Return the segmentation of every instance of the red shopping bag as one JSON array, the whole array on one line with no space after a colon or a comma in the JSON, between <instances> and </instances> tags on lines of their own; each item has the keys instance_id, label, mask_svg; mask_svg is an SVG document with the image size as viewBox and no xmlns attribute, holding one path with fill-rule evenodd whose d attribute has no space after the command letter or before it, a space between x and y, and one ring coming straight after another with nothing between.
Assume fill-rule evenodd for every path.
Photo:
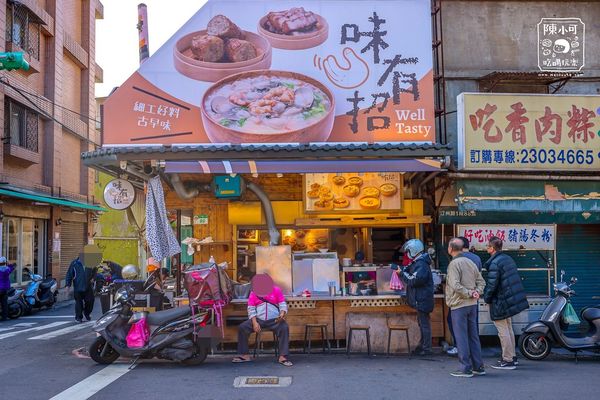
<instances>
[{"instance_id":1,"label":"red shopping bag","mask_svg":"<svg viewBox=\"0 0 600 400\"><path fill-rule=\"evenodd\" d=\"M390 282L390 289L393 290L402 290L404 289L404 285L399 276L398 271L397 272L396 270L392 272L392 274Z\"/></svg>"}]
</instances>

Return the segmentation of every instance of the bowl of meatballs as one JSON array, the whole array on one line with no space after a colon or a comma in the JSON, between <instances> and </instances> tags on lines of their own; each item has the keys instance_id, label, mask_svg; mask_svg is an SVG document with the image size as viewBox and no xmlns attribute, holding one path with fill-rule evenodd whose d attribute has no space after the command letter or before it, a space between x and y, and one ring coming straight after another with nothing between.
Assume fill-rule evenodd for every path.
<instances>
[{"instance_id":1,"label":"bowl of meatballs","mask_svg":"<svg viewBox=\"0 0 600 400\"><path fill-rule=\"evenodd\" d=\"M272 49L268 40L254 33L241 30L238 26L225 16L217 15L210 20L206 29L188 34L179 39L174 47L174 64L177 71L190 78L201 81L214 82L231 75L250 70L271 68Z\"/></svg>"}]
</instances>

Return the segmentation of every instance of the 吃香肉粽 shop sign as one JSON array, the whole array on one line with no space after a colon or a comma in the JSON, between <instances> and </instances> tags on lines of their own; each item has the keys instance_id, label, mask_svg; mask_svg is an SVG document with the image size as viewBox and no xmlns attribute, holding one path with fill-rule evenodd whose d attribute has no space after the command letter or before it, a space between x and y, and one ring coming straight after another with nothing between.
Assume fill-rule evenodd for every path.
<instances>
[{"instance_id":1,"label":"\u5403\u9999\u8089\u7cbd shop sign","mask_svg":"<svg viewBox=\"0 0 600 400\"><path fill-rule=\"evenodd\" d=\"M547 95L525 94L521 95L464 93L458 96L458 148L459 168L465 170L540 171L600 171L600 96L588 95Z\"/></svg>"},{"instance_id":2,"label":"\u5403\u9999\u8089\u7cbd shop sign","mask_svg":"<svg viewBox=\"0 0 600 400\"><path fill-rule=\"evenodd\" d=\"M435 142L431 16L431 2L422 0L355 1L343 0L306 0L279 2L260 0L209 0L104 103L103 145L243 144L320 143Z\"/></svg>"}]
</instances>

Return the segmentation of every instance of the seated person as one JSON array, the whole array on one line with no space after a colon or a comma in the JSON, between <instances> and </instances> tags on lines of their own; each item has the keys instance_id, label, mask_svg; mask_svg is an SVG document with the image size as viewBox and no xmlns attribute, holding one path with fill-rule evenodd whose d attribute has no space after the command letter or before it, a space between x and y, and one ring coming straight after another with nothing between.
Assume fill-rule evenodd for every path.
<instances>
[{"instance_id":1,"label":"seated person","mask_svg":"<svg viewBox=\"0 0 600 400\"><path fill-rule=\"evenodd\" d=\"M274 285L272 278L267 274L257 274L252 280L252 289L248 301L248 319L239 326L238 337L238 356L231 361L237 363L248 362L252 360L249 354L248 340L251 333L254 332L258 333L263 329L272 330L278 338L279 346L279 355L278 362L285 366L293 366L292 362L288 360L289 346L289 330L287 322L285 320L288 308L282 292L280 288Z\"/></svg>"}]
</instances>

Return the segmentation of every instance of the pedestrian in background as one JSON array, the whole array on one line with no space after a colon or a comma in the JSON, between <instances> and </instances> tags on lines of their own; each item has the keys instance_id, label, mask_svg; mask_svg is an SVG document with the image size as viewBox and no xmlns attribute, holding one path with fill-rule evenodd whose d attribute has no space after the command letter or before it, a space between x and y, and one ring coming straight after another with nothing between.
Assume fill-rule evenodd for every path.
<instances>
[{"instance_id":1,"label":"pedestrian in background","mask_svg":"<svg viewBox=\"0 0 600 400\"><path fill-rule=\"evenodd\" d=\"M485 287L485 282L475 263L463 255L463 240L454 237L448 244L448 252L453 258L448 267L445 296L446 304L452 311L452 322L461 369L450 374L456 377L473 377L473 375L485 375L485 371L481 353L477 321L477 302Z\"/></svg>"},{"instance_id":2,"label":"pedestrian in background","mask_svg":"<svg viewBox=\"0 0 600 400\"><path fill-rule=\"evenodd\" d=\"M2 308L2 316L1 321L6 321L8 318L8 292L11 287L10 278L10 274L14 271L15 267L14 265L7 265L7 261L5 257L0 257L0 304Z\"/></svg>"},{"instance_id":3,"label":"pedestrian in background","mask_svg":"<svg viewBox=\"0 0 600 400\"><path fill-rule=\"evenodd\" d=\"M463 243L463 247L462 256L467 258L474 262L480 273L482 270L482 262L480 257L476 254L470 251L470 244L467 238L463 237L458 237ZM458 354L458 350L456 347L456 340L452 324L452 312L449 308L447 319L448 326L453 340L454 346L449 347L446 351L447 354L453 356ZM477 322L478 324L478 317Z\"/></svg>"},{"instance_id":4,"label":"pedestrian in background","mask_svg":"<svg viewBox=\"0 0 600 400\"><path fill-rule=\"evenodd\" d=\"M79 257L72 261L66 275L66 286L70 288L73 285L75 304L75 318L77 322L82 322L84 315L87 321L90 321L95 299L93 291L93 282L96 276L97 267L100 263L102 259L102 254L99 248L94 245L86 245Z\"/></svg>"},{"instance_id":5,"label":"pedestrian in background","mask_svg":"<svg viewBox=\"0 0 600 400\"><path fill-rule=\"evenodd\" d=\"M485 264L487 271L486 284L484 299L489 306L490 317L497 329L502 349L502 358L491 368L508 370L512 370L516 368L517 363L515 347L516 347L514 332L512 326L512 317L529 308L526 294L515 261L508 255L502 252L503 243L501 239L495 236L489 239L486 251L492 256Z\"/></svg>"},{"instance_id":6,"label":"pedestrian in background","mask_svg":"<svg viewBox=\"0 0 600 400\"><path fill-rule=\"evenodd\" d=\"M424 356L432 354L432 336L430 314L433 310L434 306L434 290L433 279L431 269L431 258L427 252L424 252L424 245L419 239L411 239L404 244L402 251L409 260L408 265L403 268L400 277L406 286L406 293L407 303L417 311L417 319L421 335L420 343L413 352L414 355ZM392 268L399 268L393 264Z\"/></svg>"}]
</instances>

